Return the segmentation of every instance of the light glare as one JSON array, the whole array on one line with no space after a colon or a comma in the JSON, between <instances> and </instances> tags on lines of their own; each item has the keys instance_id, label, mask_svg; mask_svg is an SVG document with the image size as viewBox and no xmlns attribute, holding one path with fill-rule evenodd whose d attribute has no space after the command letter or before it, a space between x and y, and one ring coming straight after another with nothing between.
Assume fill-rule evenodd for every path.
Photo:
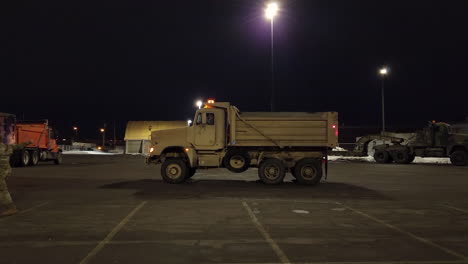
<instances>
[{"instance_id":1,"label":"light glare","mask_svg":"<svg viewBox=\"0 0 468 264\"><path fill-rule=\"evenodd\" d=\"M386 67L382 68L379 70L380 75L383 75L384 76L388 74L388 68Z\"/></svg>"},{"instance_id":2,"label":"light glare","mask_svg":"<svg viewBox=\"0 0 468 264\"><path fill-rule=\"evenodd\" d=\"M265 8L265 14L266 18L272 20L276 15L279 9L279 7L277 3L269 3L267 6L266 10Z\"/></svg>"}]
</instances>

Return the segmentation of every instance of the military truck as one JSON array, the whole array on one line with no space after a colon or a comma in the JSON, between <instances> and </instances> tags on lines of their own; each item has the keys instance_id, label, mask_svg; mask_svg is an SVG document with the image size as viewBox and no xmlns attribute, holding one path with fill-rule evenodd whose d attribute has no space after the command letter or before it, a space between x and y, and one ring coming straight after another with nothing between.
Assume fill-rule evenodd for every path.
<instances>
[{"instance_id":1,"label":"military truck","mask_svg":"<svg viewBox=\"0 0 468 264\"><path fill-rule=\"evenodd\" d=\"M394 162L400 164L407 164L413 162L416 156L423 157L449 157L452 164L458 166L468 166L468 134L457 133L453 133L449 124L438 122L430 122L428 126L422 130L412 134L410 138L406 140L387 135L370 135L359 139L354 152L364 153L367 149L367 144L371 141L375 139L388 141L392 143L375 146L374 159L379 163L389 163Z\"/></svg>"},{"instance_id":2,"label":"military truck","mask_svg":"<svg viewBox=\"0 0 468 264\"><path fill-rule=\"evenodd\" d=\"M319 183L323 175L327 170L327 150L338 145L338 114L334 112L305 113L301 112L241 112L234 106L227 102L216 102L209 100L204 107L196 112L193 125L189 127L156 131L151 133L151 145L147 159L147 164L161 164L161 174L165 182L174 184L181 183L195 174L197 169L204 169L224 167L233 172L240 173L251 167L258 167L258 176L265 184L280 184L288 171L296 178L298 183L312 185Z\"/></svg>"}]
</instances>

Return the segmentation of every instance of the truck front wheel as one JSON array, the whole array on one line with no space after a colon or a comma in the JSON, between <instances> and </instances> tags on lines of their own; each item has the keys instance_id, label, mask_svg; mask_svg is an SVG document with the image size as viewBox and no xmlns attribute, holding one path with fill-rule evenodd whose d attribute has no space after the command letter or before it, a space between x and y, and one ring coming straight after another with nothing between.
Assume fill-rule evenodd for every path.
<instances>
[{"instance_id":1,"label":"truck front wheel","mask_svg":"<svg viewBox=\"0 0 468 264\"><path fill-rule=\"evenodd\" d=\"M264 183L269 184L278 184L282 182L283 182L285 176L286 170L285 166L281 160L273 158L271 158L264 160L260 165L258 171L259 177Z\"/></svg>"},{"instance_id":2,"label":"truck front wheel","mask_svg":"<svg viewBox=\"0 0 468 264\"><path fill-rule=\"evenodd\" d=\"M63 161L63 157L61 152L58 152L56 158L55 160L54 158L54 164L58 165L62 164Z\"/></svg>"},{"instance_id":3,"label":"truck front wheel","mask_svg":"<svg viewBox=\"0 0 468 264\"><path fill-rule=\"evenodd\" d=\"M453 165L458 166L468 166L468 154L466 151L460 150L456 150L458 151L454 151L450 156L450 160Z\"/></svg>"},{"instance_id":4,"label":"truck front wheel","mask_svg":"<svg viewBox=\"0 0 468 264\"><path fill-rule=\"evenodd\" d=\"M162 165L161 168L161 175L164 181L171 184L177 184L182 183L186 179L189 174L188 167L186 163L186 162L181 159L166 159Z\"/></svg>"},{"instance_id":5,"label":"truck front wheel","mask_svg":"<svg viewBox=\"0 0 468 264\"><path fill-rule=\"evenodd\" d=\"M298 162L294 168L294 173L298 183L308 185L314 185L320 182L321 179L323 174L322 169L322 167L320 161L313 159L302 159L302 160Z\"/></svg>"}]
</instances>

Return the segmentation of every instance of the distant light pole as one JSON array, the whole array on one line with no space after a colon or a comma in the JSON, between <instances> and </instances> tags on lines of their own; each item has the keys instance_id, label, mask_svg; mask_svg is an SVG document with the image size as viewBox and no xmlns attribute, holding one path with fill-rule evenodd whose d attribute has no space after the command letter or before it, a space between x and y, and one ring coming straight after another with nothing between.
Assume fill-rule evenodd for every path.
<instances>
[{"instance_id":1,"label":"distant light pole","mask_svg":"<svg viewBox=\"0 0 468 264\"><path fill-rule=\"evenodd\" d=\"M274 19L279 9L278 3L273 2L268 4L265 10L265 14L266 18L270 20L271 24L271 93L270 104L271 112L275 112L275 88L274 67Z\"/></svg>"},{"instance_id":2,"label":"distant light pole","mask_svg":"<svg viewBox=\"0 0 468 264\"><path fill-rule=\"evenodd\" d=\"M197 109L201 109L201 108L203 104L202 100L198 100L196 103L196 106L199 108Z\"/></svg>"},{"instance_id":3,"label":"distant light pole","mask_svg":"<svg viewBox=\"0 0 468 264\"><path fill-rule=\"evenodd\" d=\"M381 77L381 85L382 109L382 133L386 131L385 128L385 102L384 97L385 79L388 74L389 74L389 70L388 67L382 67L379 71L379 73Z\"/></svg>"},{"instance_id":4,"label":"distant light pole","mask_svg":"<svg viewBox=\"0 0 468 264\"><path fill-rule=\"evenodd\" d=\"M75 140L78 140L78 127L76 126L74 126L73 129L75 132Z\"/></svg>"},{"instance_id":5,"label":"distant light pole","mask_svg":"<svg viewBox=\"0 0 468 264\"><path fill-rule=\"evenodd\" d=\"M105 142L105 129L103 128L101 128L100 131L102 134L102 147L104 150Z\"/></svg>"}]
</instances>

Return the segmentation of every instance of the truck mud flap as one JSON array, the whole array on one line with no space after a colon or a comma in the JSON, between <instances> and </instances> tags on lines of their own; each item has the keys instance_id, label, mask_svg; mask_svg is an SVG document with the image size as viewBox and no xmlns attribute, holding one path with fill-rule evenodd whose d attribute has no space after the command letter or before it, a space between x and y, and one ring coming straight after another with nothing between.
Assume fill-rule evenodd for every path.
<instances>
[{"instance_id":1,"label":"truck mud flap","mask_svg":"<svg viewBox=\"0 0 468 264\"><path fill-rule=\"evenodd\" d=\"M328 172L328 155L327 155L323 157L322 163L324 167L325 176L324 179L327 180Z\"/></svg>"}]
</instances>

